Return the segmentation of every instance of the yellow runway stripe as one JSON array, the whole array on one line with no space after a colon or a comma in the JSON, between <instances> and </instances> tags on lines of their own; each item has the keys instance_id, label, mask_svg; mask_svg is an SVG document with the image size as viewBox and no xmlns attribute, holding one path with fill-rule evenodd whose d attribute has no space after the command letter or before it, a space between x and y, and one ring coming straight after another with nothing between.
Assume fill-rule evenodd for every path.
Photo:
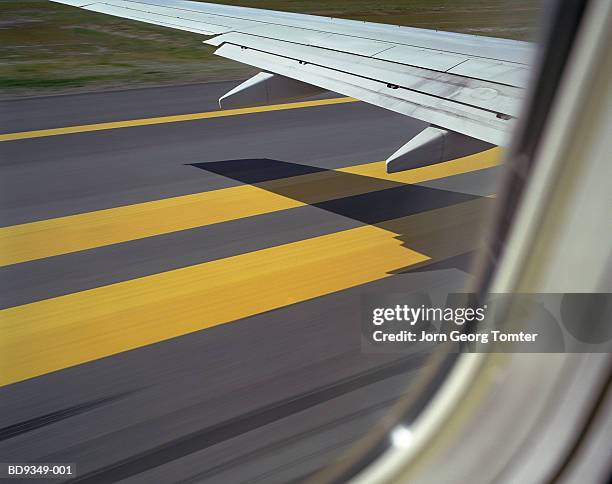
<instances>
[{"instance_id":1,"label":"yellow runway stripe","mask_svg":"<svg viewBox=\"0 0 612 484\"><path fill-rule=\"evenodd\" d=\"M401 183L417 183L495 166L500 158L500 150L496 148L483 153L435 165L390 175L385 174L384 162L369 163L332 171L326 171L275 180L254 185L246 185L120 207L7 227L0 228L0 266L4 266L188 229L292 208L319 202L396 187Z\"/></svg>"},{"instance_id":2,"label":"yellow runway stripe","mask_svg":"<svg viewBox=\"0 0 612 484\"><path fill-rule=\"evenodd\" d=\"M493 202L485 197L468 202L371 226L361 227L111 285L16 307L0 311L0 384L5 385L196 331L388 277L392 271L444 257L450 257L472 249L478 238L477 226L483 218L483 210ZM421 253L421 249L427 247L430 254Z\"/></svg>"},{"instance_id":3,"label":"yellow runway stripe","mask_svg":"<svg viewBox=\"0 0 612 484\"><path fill-rule=\"evenodd\" d=\"M336 98L253 107L236 109L224 110L149 118L92 124L21 132L0 134L0 141L11 141L54 136L115 129L142 126L190 121L233 116L257 113L287 110L330 105L359 102L355 99L346 97Z\"/></svg>"}]
</instances>

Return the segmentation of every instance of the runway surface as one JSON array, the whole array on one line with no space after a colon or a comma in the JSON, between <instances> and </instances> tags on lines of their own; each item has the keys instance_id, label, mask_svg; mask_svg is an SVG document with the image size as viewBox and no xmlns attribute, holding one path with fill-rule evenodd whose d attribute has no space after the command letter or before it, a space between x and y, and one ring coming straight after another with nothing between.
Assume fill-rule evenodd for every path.
<instances>
[{"instance_id":1,"label":"runway surface","mask_svg":"<svg viewBox=\"0 0 612 484\"><path fill-rule=\"evenodd\" d=\"M470 279L470 259L482 243L482 231L500 172L498 150L389 176L382 160L423 128L423 124L364 104L328 96L315 102L219 114L215 100L234 85L220 83L1 102L0 235L0 462L74 462L81 482L289 482L304 479L339 457L401 397L424 364L424 358L363 354L360 342L360 297L370 293L461 290Z\"/></svg>"}]
</instances>

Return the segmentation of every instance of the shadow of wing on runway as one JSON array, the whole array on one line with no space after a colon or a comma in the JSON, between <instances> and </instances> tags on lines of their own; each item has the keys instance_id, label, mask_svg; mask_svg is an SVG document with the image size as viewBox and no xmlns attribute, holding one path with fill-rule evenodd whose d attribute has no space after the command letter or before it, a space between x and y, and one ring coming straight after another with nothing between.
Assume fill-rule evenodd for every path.
<instances>
[{"instance_id":1,"label":"shadow of wing on runway","mask_svg":"<svg viewBox=\"0 0 612 484\"><path fill-rule=\"evenodd\" d=\"M451 270L455 269L465 273L472 274L474 270L473 266L474 258L478 251L474 250L431 263L431 262L424 266L416 266L412 265L392 271L393 274L402 274Z\"/></svg>"},{"instance_id":2,"label":"shadow of wing on runway","mask_svg":"<svg viewBox=\"0 0 612 484\"><path fill-rule=\"evenodd\" d=\"M392 273L394 274L424 270L431 271L455 268L469 273L471 269L469 262L473 253L483 247L485 239L485 228L495 205L495 200L487 197L475 197L471 200L462 202L431 210L421 212L415 215L387 221L376 225L397 234L396 238L401 241L404 246L427 255L430 259L424 262L396 269Z\"/></svg>"},{"instance_id":3,"label":"shadow of wing on runway","mask_svg":"<svg viewBox=\"0 0 612 484\"><path fill-rule=\"evenodd\" d=\"M439 263L472 252L479 246L483 225L494 202L488 198L446 189L429 187L421 184L408 184L389 180L283 161L267 159L245 159L192 164L192 166L227 177L356 221L392 232L405 247L429 256L429 260L418 265L395 270L391 273L401 273L421 267Z\"/></svg>"},{"instance_id":4,"label":"shadow of wing on runway","mask_svg":"<svg viewBox=\"0 0 612 484\"><path fill-rule=\"evenodd\" d=\"M255 184L267 181L327 171L326 169L308 165L280 161L262 158L263 159L244 159L190 164L191 166L239 181L246 184Z\"/></svg>"},{"instance_id":5,"label":"shadow of wing on runway","mask_svg":"<svg viewBox=\"0 0 612 484\"><path fill-rule=\"evenodd\" d=\"M404 183L307 165L268 159L246 159L191 164L191 166L233 179L312 206L370 225L375 225L382 222L441 208L477 199L481 197L448 190Z\"/></svg>"}]
</instances>

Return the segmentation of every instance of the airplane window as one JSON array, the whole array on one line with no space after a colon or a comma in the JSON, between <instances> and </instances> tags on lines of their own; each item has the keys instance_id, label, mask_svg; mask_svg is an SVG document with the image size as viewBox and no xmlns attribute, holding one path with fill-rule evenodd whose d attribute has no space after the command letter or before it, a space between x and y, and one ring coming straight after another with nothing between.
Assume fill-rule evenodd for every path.
<instances>
[{"instance_id":1,"label":"airplane window","mask_svg":"<svg viewBox=\"0 0 612 484\"><path fill-rule=\"evenodd\" d=\"M0 68L0 283L0 478L49 478L75 482L340 483L425 482L605 482L609 474L610 388L610 232L602 208L609 199L610 55L610 3L606 0L551 1L521 0L308 1L6 0L0 3L5 61Z\"/></svg>"}]
</instances>

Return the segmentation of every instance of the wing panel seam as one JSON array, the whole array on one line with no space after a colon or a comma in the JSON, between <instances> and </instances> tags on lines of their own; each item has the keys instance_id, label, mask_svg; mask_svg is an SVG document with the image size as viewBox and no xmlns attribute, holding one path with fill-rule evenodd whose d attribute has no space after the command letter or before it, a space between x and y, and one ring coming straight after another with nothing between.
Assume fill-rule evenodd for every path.
<instances>
[{"instance_id":1,"label":"wing panel seam","mask_svg":"<svg viewBox=\"0 0 612 484\"><path fill-rule=\"evenodd\" d=\"M399 88L422 95L468 107L500 116L501 115L512 119L516 119L516 117L508 114L474 105L460 101L421 91L416 89L403 86L398 86ZM330 67L313 62L308 62L308 64L314 65L320 68L341 73L346 75L350 75L382 84L386 84L385 82L374 78L341 70L336 68ZM297 62L301 62L299 59L251 47L245 47L245 48L258 52ZM243 46L229 42L225 43L239 48L243 48Z\"/></svg>"},{"instance_id":2,"label":"wing panel seam","mask_svg":"<svg viewBox=\"0 0 612 484\"><path fill-rule=\"evenodd\" d=\"M514 89L523 89L522 87L495 81L465 75L461 75L443 70L438 70L426 68L417 65L401 63L384 59L377 59L374 57L342 51L325 47L320 47L308 44L303 44L299 42L285 40L281 40L256 34L247 33L232 32L241 35L251 36L278 42L325 50L341 54L355 56L365 59L369 59L384 62L388 62L395 65L404 66L447 75L462 79L467 79L489 83L495 85L503 86ZM222 36L230 33L214 36L223 42L218 45L229 44L260 51L275 55L283 56L273 52L267 51L253 47L243 46L230 41L223 41ZM450 71L459 65L471 59L466 59L449 69ZM284 56L293 60L294 58ZM381 54L379 53L373 55Z\"/></svg>"}]
</instances>

